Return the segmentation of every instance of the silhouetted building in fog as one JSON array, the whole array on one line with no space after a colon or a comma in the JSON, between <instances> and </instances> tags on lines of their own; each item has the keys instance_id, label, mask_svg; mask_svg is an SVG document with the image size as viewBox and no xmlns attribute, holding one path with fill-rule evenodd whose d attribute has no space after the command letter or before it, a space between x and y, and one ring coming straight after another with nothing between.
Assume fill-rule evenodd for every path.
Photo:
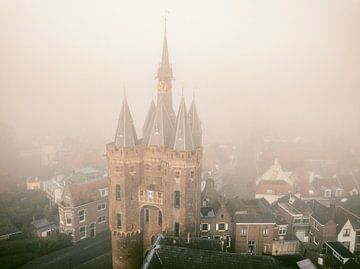
<instances>
[{"instance_id":1,"label":"silhouetted building in fog","mask_svg":"<svg viewBox=\"0 0 360 269\"><path fill-rule=\"evenodd\" d=\"M169 59L166 33L165 29L161 62L157 73L158 85L157 105L152 100L143 128L143 138L139 139L136 133L132 118L126 97L124 97L117 128L114 142L107 144L107 154L109 173L109 218L112 235L112 254L113 268L139 268L142 262L143 254L151 245L153 239L159 234L164 233L176 236L197 235L199 231L201 163L202 155L202 134L200 122L194 100L188 112L183 96L181 100L178 113L175 114L172 103L172 85L173 75Z\"/></svg>"}]
</instances>

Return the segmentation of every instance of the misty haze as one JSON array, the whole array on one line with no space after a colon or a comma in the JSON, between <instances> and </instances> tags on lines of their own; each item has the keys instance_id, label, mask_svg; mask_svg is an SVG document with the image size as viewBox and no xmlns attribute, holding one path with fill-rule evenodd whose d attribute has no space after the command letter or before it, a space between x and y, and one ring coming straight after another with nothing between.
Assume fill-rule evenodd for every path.
<instances>
[{"instance_id":1,"label":"misty haze","mask_svg":"<svg viewBox=\"0 0 360 269\"><path fill-rule=\"evenodd\" d=\"M36 0L30 1L0 0L0 263L2 268L112 268L116 269L201 268L360 268L360 0L324 0L152 1Z\"/></svg>"}]
</instances>

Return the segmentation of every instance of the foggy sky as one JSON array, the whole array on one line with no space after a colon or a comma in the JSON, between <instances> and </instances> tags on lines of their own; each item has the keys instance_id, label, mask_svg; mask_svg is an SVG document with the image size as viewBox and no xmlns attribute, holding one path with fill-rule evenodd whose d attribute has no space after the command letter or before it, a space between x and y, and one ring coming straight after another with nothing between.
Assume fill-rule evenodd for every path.
<instances>
[{"instance_id":1,"label":"foggy sky","mask_svg":"<svg viewBox=\"0 0 360 269\"><path fill-rule=\"evenodd\" d=\"M176 112L183 85L188 107L194 91L205 134L205 141L220 142L232 139L245 133L269 132L274 134L322 136L353 136L360 133L360 1L350 0L302 0L166 1L154 1L34 0L30 1L10 0L0 0L0 120L10 124L15 128L18 138L53 138L60 139L67 136L87 137L108 141L113 140L125 85L130 107L139 136L152 96L156 97L156 84L155 77L161 54L164 26L164 9L169 10L167 24L170 59L175 77L173 92Z\"/></svg>"}]
</instances>

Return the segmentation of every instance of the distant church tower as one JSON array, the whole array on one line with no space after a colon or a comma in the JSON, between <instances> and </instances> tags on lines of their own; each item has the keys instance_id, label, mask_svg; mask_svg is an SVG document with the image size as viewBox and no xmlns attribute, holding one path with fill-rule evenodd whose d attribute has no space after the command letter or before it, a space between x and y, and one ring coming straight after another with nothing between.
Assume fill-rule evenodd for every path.
<instances>
[{"instance_id":1,"label":"distant church tower","mask_svg":"<svg viewBox=\"0 0 360 269\"><path fill-rule=\"evenodd\" d=\"M172 103L172 86L173 74L169 59L166 29L165 25L165 30L161 63L157 72L158 87L157 104L152 101L143 126L143 137L138 139L126 97L123 101L114 142L106 144L109 175L109 223L112 236L112 260L114 269L127 268L136 269L140 268L144 255L150 246L155 237L160 233L177 236L198 235L199 230L201 161L202 157L202 130L194 100L188 112L183 96L177 114L175 114Z\"/></svg>"}]
</instances>

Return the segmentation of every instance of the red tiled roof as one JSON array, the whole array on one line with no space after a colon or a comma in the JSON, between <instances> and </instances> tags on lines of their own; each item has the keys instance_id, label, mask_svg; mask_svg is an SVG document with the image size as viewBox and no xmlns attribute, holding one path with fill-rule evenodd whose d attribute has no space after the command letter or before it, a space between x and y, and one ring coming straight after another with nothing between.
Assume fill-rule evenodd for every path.
<instances>
[{"instance_id":1,"label":"red tiled roof","mask_svg":"<svg viewBox=\"0 0 360 269\"><path fill-rule=\"evenodd\" d=\"M74 206L78 206L84 204L101 199L101 197L99 189L102 189L108 187L108 178L106 177L104 178L99 180L83 183L74 183L69 186Z\"/></svg>"},{"instance_id":2,"label":"red tiled roof","mask_svg":"<svg viewBox=\"0 0 360 269\"><path fill-rule=\"evenodd\" d=\"M291 185L284 181L281 181L277 180L275 181L260 181L258 185L256 187L256 194L267 194L268 192L266 191L271 190L272 190L272 193L269 194L280 195L285 195L292 191L292 189Z\"/></svg>"}]
</instances>

